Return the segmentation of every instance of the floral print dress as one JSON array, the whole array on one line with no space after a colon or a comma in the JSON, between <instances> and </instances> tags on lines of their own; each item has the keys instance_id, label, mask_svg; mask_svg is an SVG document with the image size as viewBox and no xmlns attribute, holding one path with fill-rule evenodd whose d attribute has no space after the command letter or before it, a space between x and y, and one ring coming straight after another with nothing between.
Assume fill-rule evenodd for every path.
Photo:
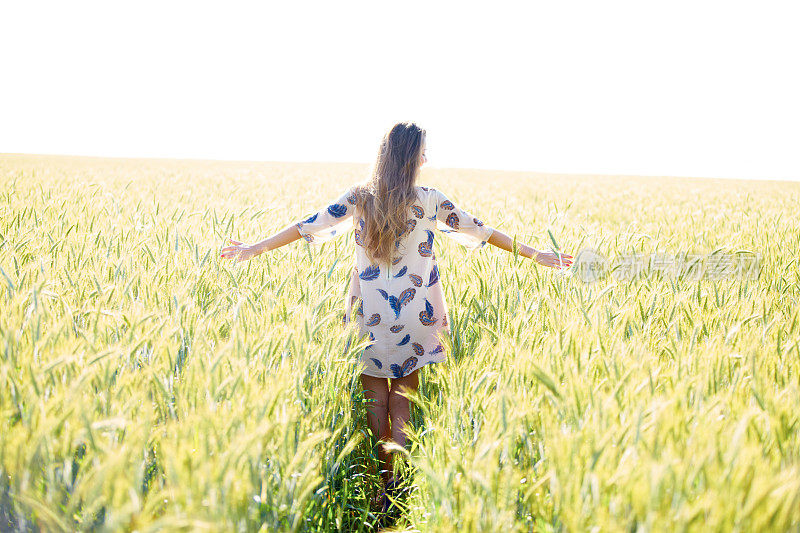
<instances>
[{"instance_id":1,"label":"floral print dress","mask_svg":"<svg viewBox=\"0 0 800 533\"><path fill-rule=\"evenodd\" d=\"M447 358L439 336L444 332L450 333L447 305L444 298L436 256L433 246L436 229L473 251L485 245L494 230L472 214L458 207L441 192L432 187L416 186L417 199L409 210L406 232L395 242L402 255L391 264L370 264L363 246L364 219L355 207L356 197L351 186L323 209L296 224L301 235L308 243L321 244L353 229L356 246L355 265L352 270L349 289L345 304L344 322L355 320L362 335L368 335L371 344L362 351L361 359L365 366L363 373L370 376L392 378L402 377L427 364L442 362Z\"/></svg>"}]
</instances>

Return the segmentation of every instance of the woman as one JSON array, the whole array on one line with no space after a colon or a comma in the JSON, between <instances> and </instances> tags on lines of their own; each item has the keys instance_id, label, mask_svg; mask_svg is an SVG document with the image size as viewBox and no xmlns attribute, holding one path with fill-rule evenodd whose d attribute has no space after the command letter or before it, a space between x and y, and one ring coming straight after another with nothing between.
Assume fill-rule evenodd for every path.
<instances>
[{"instance_id":1,"label":"woman","mask_svg":"<svg viewBox=\"0 0 800 533\"><path fill-rule=\"evenodd\" d=\"M400 392L418 389L418 371L423 365L445 361L446 355L439 336L450 333L447 309L439 279L439 271L433 247L434 232L439 224L442 231L473 250L488 243L508 251L513 251L511 238L458 207L441 192L430 187L416 185L420 167L426 162L426 131L413 123L397 123L383 138L375 164L368 179L349 188L323 209L257 244L249 245L230 239L231 245L221 249L221 257L243 261L302 238L313 244L323 243L353 227L356 245L356 263L352 272L344 317L345 323L355 319L362 334L369 335L371 344L363 351L361 359L365 366L361 379L365 398L372 402L367 417L373 434L382 442L392 441L401 446L406 442L404 427L410 416L409 400ZM570 255L539 251L523 243L518 250L521 255L549 267L570 267L572 260ZM381 477L388 492L394 487L391 455L379 446L379 459L382 464Z\"/></svg>"}]
</instances>

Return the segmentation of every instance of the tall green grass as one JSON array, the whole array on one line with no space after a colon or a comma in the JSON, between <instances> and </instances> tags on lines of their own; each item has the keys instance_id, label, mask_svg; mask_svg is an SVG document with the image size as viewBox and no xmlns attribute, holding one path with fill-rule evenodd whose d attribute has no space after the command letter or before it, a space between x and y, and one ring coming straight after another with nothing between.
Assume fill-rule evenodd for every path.
<instances>
[{"instance_id":1,"label":"tall green grass","mask_svg":"<svg viewBox=\"0 0 800 533\"><path fill-rule=\"evenodd\" d=\"M4 156L0 158L0 328L3 356L0 360L0 529L53 530L373 531L379 519L368 505L376 487L375 455L359 387L358 338L340 322L354 242L350 234L317 248L300 241L242 264L218 258L226 235L253 243L314 211L367 171L363 166L336 164L269 164ZM630 282L609 278L590 285L489 246L467 257L458 245L441 237L436 245L454 333L447 343L449 362L424 368L404 458L410 489L398 528L425 531L782 531L800 528L800 371L798 183L574 176L424 169L421 181L440 188L490 225L545 249L551 233L569 254L591 245L607 255L656 252L755 251L763 256L759 278L714 280L647 277Z\"/></svg>"}]
</instances>

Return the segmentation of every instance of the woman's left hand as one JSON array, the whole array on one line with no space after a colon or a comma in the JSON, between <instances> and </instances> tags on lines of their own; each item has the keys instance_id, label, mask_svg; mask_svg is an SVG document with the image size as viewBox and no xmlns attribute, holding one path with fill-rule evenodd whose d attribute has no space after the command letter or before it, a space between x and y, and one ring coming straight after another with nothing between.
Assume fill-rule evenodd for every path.
<instances>
[{"instance_id":1,"label":"woman's left hand","mask_svg":"<svg viewBox=\"0 0 800 533\"><path fill-rule=\"evenodd\" d=\"M545 266L552 268L568 268L572 266L573 259L571 255L553 251L550 252L536 251L532 259L539 264Z\"/></svg>"},{"instance_id":2,"label":"woman's left hand","mask_svg":"<svg viewBox=\"0 0 800 533\"><path fill-rule=\"evenodd\" d=\"M220 253L220 257L234 259L238 262L248 260L256 256L255 250L252 246L229 238L228 241L233 245L223 247Z\"/></svg>"}]
</instances>

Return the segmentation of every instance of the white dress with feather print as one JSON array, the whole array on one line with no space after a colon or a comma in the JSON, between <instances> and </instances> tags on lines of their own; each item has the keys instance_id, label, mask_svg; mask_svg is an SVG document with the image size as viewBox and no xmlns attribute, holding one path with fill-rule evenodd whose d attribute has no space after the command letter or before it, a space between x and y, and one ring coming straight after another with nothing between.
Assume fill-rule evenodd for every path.
<instances>
[{"instance_id":1,"label":"white dress with feather print","mask_svg":"<svg viewBox=\"0 0 800 533\"><path fill-rule=\"evenodd\" d=\"M407 231L399 238L398 247L402 255L390 265L370 264L363 246L362 235L365 223L360 213L356 212L354 186L349 188L324 208L296 224L301 236L310 244L322 244L353 229L356 246L356 255L345 305L344 323L355 319L362 335L368 335L371 344L362 351L361 360L365 364L364 374L375 377L397 378L402 377L427 364L442 362L447 357L439 335L450 333L448 311L440 281L439 270L433 246L436 229L473 251L485 245L494 230L472 214L458 207L441 192L432 187L416 186L417 199L409 209Z\"/></svg>"}]
</instances>

